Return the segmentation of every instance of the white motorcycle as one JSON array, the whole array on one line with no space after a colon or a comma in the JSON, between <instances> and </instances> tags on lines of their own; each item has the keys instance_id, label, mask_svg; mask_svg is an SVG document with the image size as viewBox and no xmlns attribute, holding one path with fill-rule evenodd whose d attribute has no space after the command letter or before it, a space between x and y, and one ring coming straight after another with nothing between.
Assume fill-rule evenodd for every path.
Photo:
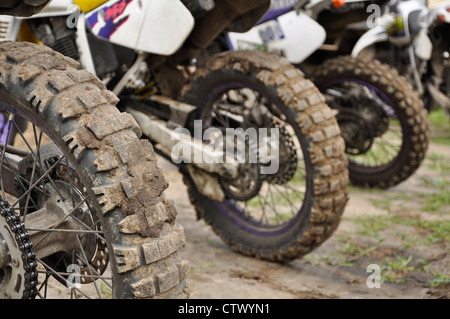
<instances>
[{"instance_id":1,"label":"white motorcycle","mask_svg":"<svg viewBox=\"0 0 450 319\"><path fill-rule=\"evenodd\" d=\"M223 50L238 50L252 48L277 53L303 69L325 96L328 105L337 111L337 119L346 144L346 151L349 161L350 179L354 185L386 188L396 185L410 177L420 165L425 156L429 139L429 130L426 112L419 97L405 78L399 75L395 69L372 59L360 57L350 57L351 48L355 45L355 30L362 30L367 27L366 22L370 17L367 7L372 3L385 4L387 1L364 1L352 0L342 1L320 0L292 1L274 0L270 12L251 31L244 33L224 33L219 43ZM304 48L316 47L314 54Z\"/></svg>"},{"instance_id":2,"label":"white motorcycle","mask_svg":"<svg viewBox=\"0 0 450 319\"><path fill-rule=\"evenodd\" d=\"M39 15L30 19L8 18L8 38L40 42L80 62L83 67L96 74L109 89L119 96L118 107L133 115L145 137L152 141L156 151L178 165L188 187L189 195L199 217L204 219L225 242L241 253L272 261L288 261L304 255L329 238L337 226L347 201L348 172L343 140L334 114L317 88L293 65L275 55L256 51L225 52L213 57L199 69L192 62L225 30L247 32L269 9L270 1L266 0L189 0L143 1L139 0L73 1L81 10L78 14L71 1L57 1ZM123 222L123 228L128 231L152 232L145 227L145 215ZM115 119L108 117L98 122L89 133L104 136L103 125ZM113 160L131 160L121 148L117 148ZM75 106L61 116L77 117L80 109ZM99 101L81 98L87 108ZM128 122L114 121L118 128L127 127ZM156 177L149 175L144 177L149 183ZM151 260L157 255L141 255ZM123 188L128 190L128 183L122 183Z\"/></svg>"},{"instance_id":3,"label":"white motorcycle","mask_svg":"<svg viewBox=\"0 0 450 319\"><path fill-rule=\"evenodd\" d=\"M449 62L450 56L450 1L439 2L429 9L425 1L412 0L410 1L392 1L378 21L378 25L363 35L353 49L352 55L357 56L364 54L375 56L392 65L408 78L424 100L427 109L432 109L437 105L441 106L450 117L450 66Z\"/></svg>"}]
</instances>

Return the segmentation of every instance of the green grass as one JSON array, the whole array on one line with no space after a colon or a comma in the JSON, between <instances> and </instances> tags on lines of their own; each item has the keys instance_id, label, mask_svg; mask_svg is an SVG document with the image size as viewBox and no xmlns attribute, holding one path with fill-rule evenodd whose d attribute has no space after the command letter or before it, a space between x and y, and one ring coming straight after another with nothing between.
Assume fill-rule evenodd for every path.
<instances>
[{"instance_id":1,"label":"green grass","mask_svg":"<svg viewBox=\"0 0 450 319\"><path fill-rule=\"evenodd\" d=\"M102 299L112 299L112 292L111 288L106 285L103 283L101 283L100 286L100 291L102 295Z\"/></svg>"},{"instance_id":2,"label":"green grass","mask_svg":"<svg viewBox=\"0 0 450 319\"><path fill-rule=\"evenodd\" d=\"M428 118L431 128L434 129L441 130L450 129L450 120L442 108L439 108L429 113Z\"/></svg>"},{"instance_id":3,"label":"green grass","mask_svg":"<svg viewBox=\"0 0 450 319\"><path fill-rule=\"evenodd\" d=\"M381 282L407 283L405 277L416 269L410 264L412 260L412 256L405 258L398 256L394 257L396 258L389 258L389 257L385 259L381 266Z\"/></svg>"},{"instance_id":4,"label":"green grass","mask_svg":"<svg viewBox=\"0 0 450 319\"><path fill-rule=\"evenodd\" d=\"M441 144L446 146L450 146L450 137L440 136L431 136L430 138L431 142L438 144Z\"/></svg>"},{"instance_id":5,"label":"green grass","mask_svg":"<svg viewBox=\"0 0 450 319\"><path fill-rule=\"evenodd\" d=\"M447 214L450 210L450 181L445 178L450 171L450 164L448 167L446 162L442 159L440 163L436 162L432 165L436 165L442 177L432 178L421 178L421 182L427 187L433 190L433 193L399 193L392 195L387 194L382 198L371 199L370 201L372 205L389 213L391 213L395 207L401 207L410 206L411 201L416 201L417 206L421 206L422 211L430 213Z\"/></svg>"},{"instance_id":6,"label":"green grass","mask_svg":"<svg viewBox=\"0 0 450 319\"><path fill-rule=\"evenodd\" d=\"M377 243L372 245L367 246L360 243L355 242L351 241L349 242L343 247L339 251L339 255L346 256L344 260L340 262L340 266L354 266L356 262L357 262L363 257L376 250L379 246L384 240L383 238L379 238Z\"/></svg>"},{"instance_id":7,"label":"green grass","mask_svg":"<svg viewBox=\"0 0 450 319\"><path fill-rule=\"evenodd\" d=\"M406 249L414 247L420 245L422 242L423 244L423 238L420 236L416 234L412 234L405 232L399 232L399 233L401 237L402 244L401 248L404 249Z\"/></svg>"},{"instance_id":8,"label":"green grass","mask_svg":"<svg viewBox=\"0 0 450 319\"><path fill-rule=\"evenodd\" d=\"M435 277L429 281L430 286L435 287L436 287L442 284L446 284L450 283L450 274L442 274L438 272L434 272L431 274Z\"/></svg>"},{"instance_id":9,"label":"green grass","mask_svg":"<svg viewBox=\"0 0 450 319\"><path fill-rule=\"evenodd\" d=\"M440 177L432 179L422 178L422 182L427 186L431 187L437 191L431 194L421 194L417 197L422 198L423 202L423 207L424 211L429 212L441 212L439 211L448 212L450 209L444 209L445 207L450 206L450 182Z\"/></svg>"},{"instance_id":10,"label":"green grass","mask_svg":"<svg viewBox=\"0 0 450 319\"><path fill-rule=\"evenodd\" d=\"M392 198L386 198L384 199L374 199L370 200L373 206L384 210L390 213L392 208L393 200Z\"/></svg>"},{"instance_id":11,"label":"green grass","mask_svg":"<svg viewBox=\"0 0 450 319\"><path fill-rule=\"evenodd\" d=\"M210 268L215 266L215 264L211 262L209 262L202 264L199 268L191 267L190 268L190 272L195 272L199 269L203 270L206 269Z\"/></svg>"},{"instance_id":12,"label":"green grass","mask_svg":"<svg viewBox=\"0 0 450 319\"><path fill-rule=\"evenodd\" d=\"M435 212L446 206L450 206L450 193L448 190L442 189L441 192L432 194L427 197L423 206L425 211L430 212Z\"/></svg>"},{"instance_id":13,"label":"green grass","mask_svg":"<svg viewBox=\"0 0 450 319\"><path fill-rule=\"evenodd\" d=\"M437 243L445 243L450 241L450 221L446 220L425 220L418 218L408 218L392 215L385 216L371 216L354 218L348 219L358 225L357 233L369 237L380 237L380 233L388 229L395 230L395 225L404 225L427 231L427 234L421 236L421 243L424 245L429 245Z\"/></svg>"},{"instance_id":14,"label":"green grass","mask_svg":"<svg viewBox=\"0 0 450 319\"><path fill-rule=\"evenodd\" d=\"M448 146L450 146L450 119L445 113L442 108L440 108L431 112L428 117L429 123L430 123L431 135L430 139L432 142Z\"/></svg>"},{"instance_id":15,"label":"green grass","mask_svg":"<svg viewBox=\"0 0 450 319\"><path fill-rule=\"evenodd\" d=\"M381 266L382 282L407 283L406 277L411 273L415 271L422 271L426 273L432 277L427 283L432 287L437 287L441 285L450 283L450 273L441 273L437 271L430 271L429 268L431 265L429 262L422 259L417 259L413 261L412 256L405 257L398 256L393 257L395 258L386 258L383 262Z\"/></svg>"},{"instance_id":16,"label":"green grass","mask_svg":"<svg viewBox=\"0 0 450 319\"><path fill-rule=\"evenodd\" d=\"M357 224L358 227L356 231L357 234L362 235L369 237L377 237L381 231L386 230L390 225L390 216L365 216L363 217L356 217L348 219L350 221Z\"/></svg>"},{"instance_id":17,"label":"green grass","mask_svg":"<svg viewBox=\"0 0 450 319\"><path fill-rule=\"evenodd\" d=\"M433 170L444 173L450 173L450 158L444 156L440 154L432 152L429 152L426 157L427 159L427 167L428 167Z\"/></svg>"},{"instance_id":18,"label":"green grass","mask_svg":"<svg viewBox=\"0 0 450 319\"><path fill-rule=\"evenodd\" d=\"M366 256L370 253L377 249L384 239L379 239L376 244L369 245L363 244L359 242L356 242L349 237L341 237L336 239L344 244L339 247L335 252L328 254L324 254L312 253L307 255L303 257L302 261L312 265L317 266L322 264L326 264L332 266L339 266L352 267L356 265L361 258Z\"/></svg>"}]
</instances>

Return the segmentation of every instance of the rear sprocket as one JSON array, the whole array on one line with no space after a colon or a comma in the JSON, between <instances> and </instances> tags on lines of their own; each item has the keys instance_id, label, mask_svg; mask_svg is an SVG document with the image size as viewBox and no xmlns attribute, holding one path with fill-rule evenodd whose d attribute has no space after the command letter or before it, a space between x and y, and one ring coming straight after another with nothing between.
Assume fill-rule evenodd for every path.
<instances>
[{"instance_id":1,"label":"rear sprocket","mask_svg":"<svg viewBox=\"0 0 450 319\"><path fill-rule=\"evenodd\" d=\"M0 200L0 294L0 298L5 299L30 299L35 297L37 290L37 268L36 258L29 235L25 228L24 224L7 201Z\"/></svg>"}]
</instances>

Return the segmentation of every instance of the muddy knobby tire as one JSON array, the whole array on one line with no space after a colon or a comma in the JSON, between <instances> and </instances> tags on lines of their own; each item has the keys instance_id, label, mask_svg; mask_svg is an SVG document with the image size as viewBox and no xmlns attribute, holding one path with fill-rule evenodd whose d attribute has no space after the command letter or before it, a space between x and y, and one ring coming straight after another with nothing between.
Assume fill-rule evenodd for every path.
<instances>
[{"instance_id":1,"label":"muddy knobby tire","mask_svg":"<svg viewBox=\"0 0 450 319\"><path fill-rule=\"evenodd\" d=\"M339 79L355 79L363 81L375 87L392 101L394 110L402 126L403 142L400 154L380 171L372 172L353 166L351 160L349 166L349 172L351 183L356 186L379 188L385 189L396 185L406 180L419 168L425 157L428 148L430 136L429 122L427 118L428 114L420 97L411 84L393 68L374 59L360 57L354 58L350 56L342 56L328 60L314 69L311 79L320 90L327 82Z\"/></svg>"},{"instance_id":2,"label":"muddy knobby tire","mask_svg":"<svg viewBox=\"0 0 450 319\"><path fill-rule=\"evenodd\" d=\"M310 80L306 80L303 73L285 60L262 51L228 51L216 56L196 72L189 89L184 97L184 101L198 106L200 96L206 96L209 84L224 75L229 79L238 74L255 82L264 87L283 104L304 137L307 145L304 149L304 155L314 168L309 172L311 184L308 190L306 208L301 219L300 226L289 234L283 245L269 248L271 240L249 234L236 235L236 229L228 229L216 218L221 214L212 206L207 206L205 197L197 190L188 173L185 170L184 178L189 190L189 197L197 212L199 218L203 218L226 243L242 254L270 261L287 262L307 254L331 237L338 225L348 200L347 187L349 181L347 168L348 162L344 152L345 146L334 113L325 103L324 97ZM245 240L240 240L246 236Z\"/></svg>"},{"instance_id":3,"label":"muddy knobby tire","mask_svg":"<svg viewBox=\"0 0 450 319\"><path fill-rule=\"evenodd\" d=\"M90 197L94 200L107 242L113 276L113 297L122 299L135 298L185 298L185 280L189 264L180 258L179 249L185 245L184 229L175 222L177 212L174 202L165 198L164 191L168 187L162 171L158 167L152 145L146 140L140 140L141 130L130 114L119 112L115 106L119 100L115 95L106 89L103 83L90 73L81 69L79 63L44 46L38 46L30 43L2 42L0 46L0 98L19 112L27 114L32 118L41 118L46 125L47 133L55 137L55 142L79 173Z\"/></svg>"}]
</instances>

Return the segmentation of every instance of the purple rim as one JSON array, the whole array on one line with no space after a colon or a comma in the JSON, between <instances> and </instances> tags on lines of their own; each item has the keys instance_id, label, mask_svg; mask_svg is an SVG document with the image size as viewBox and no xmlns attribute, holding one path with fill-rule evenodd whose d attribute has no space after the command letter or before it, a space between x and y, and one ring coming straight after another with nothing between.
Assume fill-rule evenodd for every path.
<instances>
[{"instance_id":1,"label":"purple rim","mask_svg":"<svg viewBox=\"0 0 450 319\"><path fill-rule=\"evenodd\" d=\"M260 24L277 18L282 15L287 13L293 10L292 6L287 8L278 10L272 10L267 13L259 23Z\"/></svg>"},{"instance_id":2,"label":"purple rim","mask_svg":"<svg viewBox=\"0 0 450 319\"><path fill-rule=\"evenodd\" d=\"M4 128L8 127L8 121L6 121L6 118L4 113L1 113L0 116L0 137L0 143L6 145L7 143L7 130Z\"/></svg>"}]
</instances>

